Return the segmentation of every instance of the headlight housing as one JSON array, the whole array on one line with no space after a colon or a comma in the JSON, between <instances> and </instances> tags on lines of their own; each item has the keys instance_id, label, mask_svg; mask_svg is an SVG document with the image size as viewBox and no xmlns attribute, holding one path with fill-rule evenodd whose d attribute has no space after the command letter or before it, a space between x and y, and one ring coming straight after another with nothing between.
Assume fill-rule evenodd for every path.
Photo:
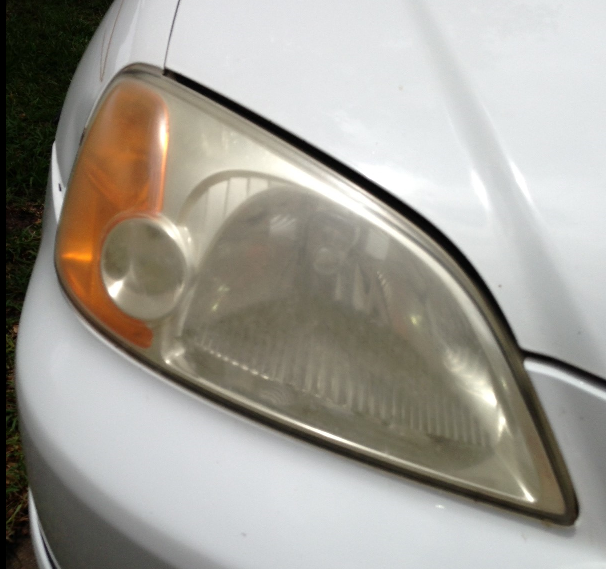
<instances>
[{"instance_id":1,"label":"headlight housing","mask_svg":"<svg viewBox=\"0 0 606 569\"><path fill-rule=\"evenodd\" d=\"M63 286L76 305L101 330L141 360L207 394L289 430L374 463L559 522L570 523L575 515L572 489L514 345L477 288L436 241L370 193L253 124L178 83L143 70L129 70L113 80L92 117L71 176L57 238L56 265Z\"/></svg>"}]
</instances>

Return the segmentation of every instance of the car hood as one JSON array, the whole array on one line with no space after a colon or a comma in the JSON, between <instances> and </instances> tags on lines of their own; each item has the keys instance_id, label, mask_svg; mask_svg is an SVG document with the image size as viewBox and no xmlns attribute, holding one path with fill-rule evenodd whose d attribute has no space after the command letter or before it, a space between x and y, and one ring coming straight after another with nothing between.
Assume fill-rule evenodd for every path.
<instances>
[{"instance_id":1,"label":"car hood","mask_svg":"<svg viewBox=\"0 0 606 569\"><path fill-rule=\"evenodd\" d=\"M218 92L284 128L378 184L433 223L462 251L484 280L503 311L521 347L606 377L606 240L603 228L606 216L606 46L602 35L606 24L606 4L594 1L555 4L547 1L487 3L483 0L450 1L352 0L289 2L270 0L261 4L232 0L219 2L180 1L167 54L166 67Z\"/></svg>"}]
</instances>

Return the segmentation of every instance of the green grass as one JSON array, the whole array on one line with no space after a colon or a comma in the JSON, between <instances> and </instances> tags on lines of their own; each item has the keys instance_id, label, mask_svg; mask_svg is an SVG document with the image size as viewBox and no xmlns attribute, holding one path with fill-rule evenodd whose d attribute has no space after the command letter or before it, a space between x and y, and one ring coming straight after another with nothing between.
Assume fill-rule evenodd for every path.
<instances>
[{"instance_id":1,"label":"green grass","mask_svg":"<svg viewBox=\"0 0 606 569\"><path fill-rule=\"evenodd\" d=\"M27 284L39 244L42 212L50 155L58 115L70 81L83 51L110 4L109 0L84 0L80 2L69 0L7 0L6 8L6 269L6 541L12 543L27 532L27 482L18 429L14 387L14 353L20 313Z\"/></svg>"}]
</instances>

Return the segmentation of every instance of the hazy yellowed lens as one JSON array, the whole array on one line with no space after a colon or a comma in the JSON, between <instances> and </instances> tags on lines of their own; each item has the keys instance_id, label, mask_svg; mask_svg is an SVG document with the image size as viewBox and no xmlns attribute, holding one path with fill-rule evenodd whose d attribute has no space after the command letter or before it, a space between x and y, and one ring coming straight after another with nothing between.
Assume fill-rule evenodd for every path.
<instances>
[{"instance_id":1,"label":"hazy yellowed lens","mask_svg":"<svg viewBox=\"0 0 606 569\"><path fill-rule=\"evenodd\" d=\"M126 340L140 347L150 346L153 332L145 323L126 314L117 307L108 294L101 277L100 260L103 238L118 221L128 217L141 214L156 215L162 205L168 137L168 116L165 104L158 94L140 83L128 79L122 81L107 95L92 122L76 161L65 202L57 240L56 261L59 273L70 292L83 307L105 325Z\"/></svg>"}]
</instances>

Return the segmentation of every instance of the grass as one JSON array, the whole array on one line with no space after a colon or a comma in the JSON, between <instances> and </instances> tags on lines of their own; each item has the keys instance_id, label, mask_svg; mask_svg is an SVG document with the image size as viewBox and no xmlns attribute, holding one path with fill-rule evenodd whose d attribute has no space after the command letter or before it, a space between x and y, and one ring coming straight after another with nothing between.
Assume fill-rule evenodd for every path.
<instances>
[{"instance_id":1,"label":"grass","mask_svg":"<svg viewBox=\"0 0 606 569\"><path fill-rule=\"evenodd\" d=\"M42 211L51 149L58 117L69 83L84 49L110 4L110 0L8 0L6 6L6 369L6 542L14 543L27 533L27 481L20 441L14 389L14 356L20 311L40 240Z\"/></svg>"}]
</instances>

